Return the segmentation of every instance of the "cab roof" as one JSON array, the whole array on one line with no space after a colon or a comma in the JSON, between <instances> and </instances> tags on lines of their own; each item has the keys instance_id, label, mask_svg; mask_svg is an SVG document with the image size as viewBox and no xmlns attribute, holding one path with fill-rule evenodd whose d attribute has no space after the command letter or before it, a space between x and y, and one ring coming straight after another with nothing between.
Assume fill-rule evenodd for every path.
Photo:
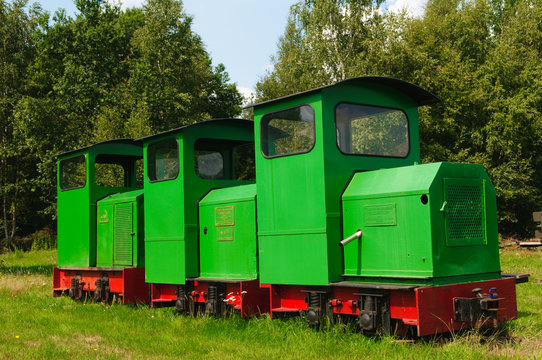
<instances>
[{"instance_id":1,"label":"cab roof","mask_svg":"<svg viewBox=\"0 0 542 360\"><path fill-rule=\"evenodd\" d=\"M225 124L227 123L249 128L253 130L254 126L254 122L249 120L236 118L219 118L217 119L212 119L186 125L156 134L146 136L135 140L136 141L146 141L153 138L160 137L171 134L179 133L189 128L211 125L212 124Z\"/></svg>"},{"instance_id":2,"label":"cab roof","mask_svg":"<svg viewBox=\"0 0 542 360\"><path fill-rule=\"evenodd\" d=\"M418 106L430 105L436 103L441 102L440 98L418 86L413 84L396 78L377 76L362 76L339 81L335 83L290 95L262 102L245 106L244 108L259 107L288 99L304 96L319 92L324 89L340 85L348 84L363 85L381 85L396 89L407 96L411 98L416 102Z\"/></svg>"},{"instance_id":3,"label":"cab roof","mask_svg":"<svg viewBox=\"0 0 542 360\"><path fill-rule=\"evenodd\" d=\"M120 144L125 145L129 145L140 146L140 145L137 141L137 140L125 138L126 139L119 139L109 140L101 142L84 147L64 152L56 155L57 158L83 151L89 151L94 149L98 149L104 145Z\"/></svg>"},{"instance_id":4,"label":"cab roof","mask_svg":"<svg viewBox=\"0 0 542 360\"><path fill-rule=\"evenodd\" d=\"M64 152L56 155L57 158L83 151L89 151L95 149L99 149L101 146L114 144L127 145L141 146L144 141L157 137L181 132L189 128L194 127L205 126L210 124L227 123L239 125L253 129L254 124L251 120L228 118L221 118L217 119L212 119L186 125L156 134L146 136L136 139L127 139L129 138L109 140L84 147Z\"/></svg>"}]
</instances>

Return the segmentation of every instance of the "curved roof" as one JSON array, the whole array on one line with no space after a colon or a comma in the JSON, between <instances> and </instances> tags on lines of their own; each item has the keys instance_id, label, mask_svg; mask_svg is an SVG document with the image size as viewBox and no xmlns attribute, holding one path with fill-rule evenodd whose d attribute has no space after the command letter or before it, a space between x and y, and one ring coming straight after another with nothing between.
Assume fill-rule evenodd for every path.
<instances>
[{"instance_id":1,"label":"curved roof","mask_svg":"<svg viewBox=\"0 0 542 360\"><path fill-rule=\"evenodd\" d=\"M132 139L125 138L123 139L119 139L109 140L101 142L84 147L64 152L56 155L56 157L59 157L85 150L89 150L92 148L97 148L103 145L110 144L122 144L139 145L137 141Z\"/></svg>"},{"instance_id":2,"label":"curved roof","mask_svg":"<svg viewBox=\"0 0 542 360\"><path fill-rule=\"evenodd\" d=\"M372 84L388 86L396 89L415 100L418 106L428 105L440 102L440 98L433 94L416 85L396 78L377 76L363 76L359 77L351 78L337 82L333 84L324 86L275 99L255 104L248 105L243 108L257 107L270 104L279 101L306 95L318 92L326 88L332 87L337 85L354 83L355 84Z\"/></svg>"},{"instance_id":3,"label":"curved roof","mask_svg":"<svg viewBox=\"0 0 542 360\"><path fill-rule=\"evenodd\" d=\"M227 122L249 127L253 130L254 122L249 120L244 119L232 118L218 118L216 119L212 119L194 123L186 125L176 128L172 129L156 134L146 136L135 140L136 141L141 141L156 137L180 132L190 127L198 127L220 122Z\"/></svg>"},{"instance_id":4,"label":"curved roof","mask_svg":"<svg viewBox=\"0 0 542 360\"><path fill-rule=\"evenodd\" d=\"M61 153L56 155L58 157L67 155L81 151L86 150L93 148L99 147L106 144L128 144L138 146L140 146L142 141L151 138L166 135L172 133L176 133L182 131L187 128L192 127L206 125L223 121L227 121L231 123L240 124L243 126L247 126L253 130L254 124L252 121L243 119L227 118L219 118L217 119L212 119L186 125L156 134L146 136L136 139L119 139L109 140L98 143L84 147L76 149Z\"/></svg>"}]
</instances>

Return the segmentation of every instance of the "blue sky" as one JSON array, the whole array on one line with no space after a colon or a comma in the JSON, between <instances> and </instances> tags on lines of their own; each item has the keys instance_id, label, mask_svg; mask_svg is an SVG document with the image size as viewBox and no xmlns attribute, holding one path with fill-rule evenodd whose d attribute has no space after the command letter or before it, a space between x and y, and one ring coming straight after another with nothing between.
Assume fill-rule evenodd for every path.
<instances>
[{"instance_id":1,"label":"blue sky","mask_svg":"<svg viewBox=\"0 0 542 360\"><path fill-rule=\"evenodd\" d=\"M242 93L247 94L254 89L256 83L271 66L271 56L276 53L278 40L284 31L290 7L297 0L184 0L185 13L193 16L193 30L200 35L213 60L214 65L221 63L225 65L232 81L236 83ZM405 7L413 15L418 16L423 13L423 7L427 0L387 0L385 6L389 11L395 11ZM73 1L61 0L38 0L44 8L53 14L58 8L64 8L68 15L73 15L76 10ZM140 6L144 0L122 0L122 8Z\"/></svg>"}]
</instances>

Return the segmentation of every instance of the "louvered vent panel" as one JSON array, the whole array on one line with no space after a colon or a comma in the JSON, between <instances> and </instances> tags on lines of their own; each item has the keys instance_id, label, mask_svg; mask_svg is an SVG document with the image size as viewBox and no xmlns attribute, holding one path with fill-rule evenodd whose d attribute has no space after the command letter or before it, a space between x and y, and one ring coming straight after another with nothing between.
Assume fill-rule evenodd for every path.
<instances>
[{"instance_id":1,"label":"louvered vent panel","mask_svg":"<svg viewBox=\"0 0 542 360\"><path fill-rule=\"evenodd\" d=\"M485 213L483 187L481 183L479 184L447 184L446 189L447 209L446 213L447 223L447 238L453 242L460 242L466 245L469 243L481 243L485 241Z\"/></svg>"},{"instance_id":2,"label":"louvered vent panel","mask_svg":"<svg viewBox=\"0 0 542 360\"><path fill-rule=\"evenodd\" d=\"M114 237L115 241L114 252L114 259L115 265L132 265L132 204L121 204L115 206L115 233Z\"/></svg>"}]
</instances>

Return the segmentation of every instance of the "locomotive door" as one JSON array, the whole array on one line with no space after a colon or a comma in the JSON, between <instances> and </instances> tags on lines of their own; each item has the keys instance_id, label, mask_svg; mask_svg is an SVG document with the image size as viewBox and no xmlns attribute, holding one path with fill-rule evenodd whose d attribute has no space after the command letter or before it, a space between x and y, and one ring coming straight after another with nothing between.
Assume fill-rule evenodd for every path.
<instances>
[{"instance_id":1,"label":"locomotive door","mask_svg":"<svg viewBox=\"0 0 542 360\"><path fill-rule=\"evenodd\" d=\"M135 235L133 231L133 224L132 220L133 216L133 211L132 202L127 203L115 204L114 213L115 222L114 227L114 265L133 266L133 236Z\"/></svg>"}]
</instances>

